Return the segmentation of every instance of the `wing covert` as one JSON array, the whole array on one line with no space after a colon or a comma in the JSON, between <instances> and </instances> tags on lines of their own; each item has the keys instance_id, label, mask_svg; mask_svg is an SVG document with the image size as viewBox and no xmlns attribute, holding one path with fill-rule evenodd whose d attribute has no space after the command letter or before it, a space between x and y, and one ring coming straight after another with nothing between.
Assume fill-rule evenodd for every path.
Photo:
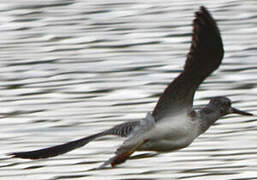
<instances>
[{"instance_id":1,"label":"wing covert","mask_svg":"<svg viewBox=\"0 0 257 180\"><path fill-rule=\"evenodd\" d=\"M154 109L152 114L157 121L158 121L168 114L177 112L185 108L188 112L191 111L195 92L199 86L201 82L215 70L218 68L221 63L224 54L223 45L219 30L214 19L212 17L206 8L202 6L199 11L195 12L195 18L193 21L193 29L192 40L190 50L187 56L186 62L184 66L184 70L180 74L174 81L170 83L161 96L157 104Z\"/></svg>"}]
</instances>

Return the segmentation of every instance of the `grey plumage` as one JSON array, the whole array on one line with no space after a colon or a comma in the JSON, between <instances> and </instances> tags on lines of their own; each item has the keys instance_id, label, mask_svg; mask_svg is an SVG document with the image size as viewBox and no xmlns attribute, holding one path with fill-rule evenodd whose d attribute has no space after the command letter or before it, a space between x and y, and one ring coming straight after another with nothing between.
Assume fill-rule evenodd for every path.
<instances>
[{"instance_id":1,"label":"grey plumage","mask_svg":"<svg viewBox=\"0 0 257 180\"><path fill-rule=\"evenodd\" d=\"M207 105L199 111L200 129L200 134L204 133L208 128L212 125L221 117L231 113L234 113L242 115L252 116L253 114L239 110L231 106L232 103L230 99L224 96L220 96L216 97L213 97Z\"/></svg>"},{"instance_id":2,"label":"grey plumage","mask_svg":"<svg viewBox=\"0 0 257 180\"><path fill-rule=\"evenodd\" d=\"M201 82L215 70L218 68L224 55L224 51L222 41L219 30L214 19L211 16L207 9L201 6L200 11L195 13L196 18L193 21L193 28L192 41L189 53L188 53L185 65L183 70L178 77L173 80L164 91L159 100L152 113L156 120L158 121L169 114L173 112L177 112L182 109L187 108L188 112L190 112L192 108L194 95Z\"/></svg>"},{"instance_id":3,"label":"grey plumage","mask_svg":"<svg viewBox=\"0 0 257 180\"><path fill-rule=\"evenodd\" d=\"M53 157L58 155L63 154L83 146L90 142L91 141L97 138L108 135L113 135L123 137L127 137L131 132L134 128L136 126L139 124L139 121L132 121L130 122L126 122L115 126L102 132L91 135L83 138L59 145L54 146L33 151L20 152L10 153L11 156L20 158L29 159L39 159Z\"/></svg>"},{"instance_id":4,"label":"grey plumage","mask_svg":"<svg viewBox=\"0 0 257 180\"><path fill-rule=\"evenodd\" d=\"M139 121L126 122L115 126L102 132L83 138L60 145L34 151L20 152L10 153L14 157L32 159L46 158L56 156L70 151L85 145L95 139L107 135L113 135L127 138L124 142L118 149L115 156L104 163L104 165L110 164L114 166L125 161L134 151L141 150L171 151L186 147L198 136L203 133L214 123L221 117L230 113L235 113L245 115L253 115L236 109L231 107L231 101L225 97L218 97L212 98L209 104L199 111L195 111L192 107L195 92L204 79L209 76L212 72L218 68L221 63L224 53L222 41L219 30L214 19L213 19L205 7L201 7L199 11L195 13L195 18L193 22L193 30L191 47L183 70L177 78L165 89L152 113L147 115L147 117Z\"/></svg>"},{"instance_id":5,"label":"grey plumage","mask_svg":"<svg viewBox=\"0 0 257 180\"><path fill-rule=\"evenodd\" d=\"M104 132L107 133L104 135L116 135L122 137L127 137L138 124L139 126L140 121L130 121L132 122L127 122L117 125L110 129Z\"/></svg>"}]
</instances>

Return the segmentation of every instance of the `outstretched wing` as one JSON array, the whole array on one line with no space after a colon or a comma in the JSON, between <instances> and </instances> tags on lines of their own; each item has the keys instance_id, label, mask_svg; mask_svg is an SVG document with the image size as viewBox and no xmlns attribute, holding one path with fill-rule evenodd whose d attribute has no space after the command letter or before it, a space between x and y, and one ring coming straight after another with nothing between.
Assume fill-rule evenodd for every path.
<instances>
[{"instance_id":1,"label":"outstretched wing","mask_svg":"<svg viewBox=\"0 0 257 180\"><path fill-rule=\"evenodd\" d=\"M101 137L107 135L114 135L118 136L125 137L129 136L135 127L139 125L140 121L129 121L131 122L126 122L115 126L110 129L108 129L105 131L98 133L82 138L59 145L54 146L37 150L31 151L18 152L8 153L13 157L17 158L32 159L36 159L47 158L57 156L66 153L83 146L87 144L93 140L99 137Z\"/></svg>"},{"instance_id":2,"label":"outstretched wing","mask_svg":"<svg viewBox=\"0 0 257 180\"><path fill-rule=\"evenodd\" d=\"M170 83L161 96L152 114L157 121L158 121L168 114L177 112L182 109L186 109L187 111L191 111L195 92L199 86L201 82L215 70L218 68L221 63L224 53L222 41L219 30L214 20L208 11L205 7L200 7L199 11L195 13L195 18L193 21L193 28L192 41L191 45L184 68L183 72L171 83Z\"/></svg>"}]
</instances>

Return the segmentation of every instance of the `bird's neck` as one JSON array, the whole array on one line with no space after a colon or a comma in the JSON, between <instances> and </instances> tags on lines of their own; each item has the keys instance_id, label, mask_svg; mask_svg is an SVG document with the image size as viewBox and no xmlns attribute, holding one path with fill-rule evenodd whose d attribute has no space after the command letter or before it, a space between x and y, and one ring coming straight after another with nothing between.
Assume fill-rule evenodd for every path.
<instances>
[{"instance_id":1,"label":"bird's neck","mask_svg":"<svg viewBox=\"0 0 257 180\"><path fill-rule=\"evenodd\" d=\"M217 111L217 109L213 108L214 107L210 104L208 104L208 105L204 107L204 108L199 111L200 117L200 134L204 133L210 126L214 124L217 120L223 116L220 112Z\"/></svg>"}]
</instances>

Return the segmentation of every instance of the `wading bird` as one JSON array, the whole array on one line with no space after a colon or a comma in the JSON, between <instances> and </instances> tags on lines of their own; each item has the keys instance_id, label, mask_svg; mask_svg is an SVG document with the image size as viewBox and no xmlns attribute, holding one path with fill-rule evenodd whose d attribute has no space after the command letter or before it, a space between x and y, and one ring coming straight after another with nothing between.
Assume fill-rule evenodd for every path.
<instances>
[{"instance_id":1,"label":"wading bird","mask_svg":"<svg viewBox=\"0 0 257 180\"><path fill-rule=\"evenodd\" d=\"M115 156L106 161L102 166L110 165L114 166L123 162L128 159L133 152L138 151L147 151L168 152L180 149L189 146L195 138L202 134L221 117L231 113L235 113L243 115L253 115L251 114L231 107L231 102L229 98L221 96L211 98L210 102L203 108L197 111L193 109L193 101L195 92L199 86L212 72L218 68L221 63L224 53L222 41L219 30L215 21L205 7L200 7L200 10L195 13L195 18L193 21L193 29L191 46L183 70L168 86L164 91L153 111L141 120L122 123L104 131L96 134L60 145L33 151L11 153L12 156L17 158L34 159L46 158L56 156L70 151L83 146L95 139L107 135L115 135L127 138L117 150Z\"/></svg>"}]
</instances>

